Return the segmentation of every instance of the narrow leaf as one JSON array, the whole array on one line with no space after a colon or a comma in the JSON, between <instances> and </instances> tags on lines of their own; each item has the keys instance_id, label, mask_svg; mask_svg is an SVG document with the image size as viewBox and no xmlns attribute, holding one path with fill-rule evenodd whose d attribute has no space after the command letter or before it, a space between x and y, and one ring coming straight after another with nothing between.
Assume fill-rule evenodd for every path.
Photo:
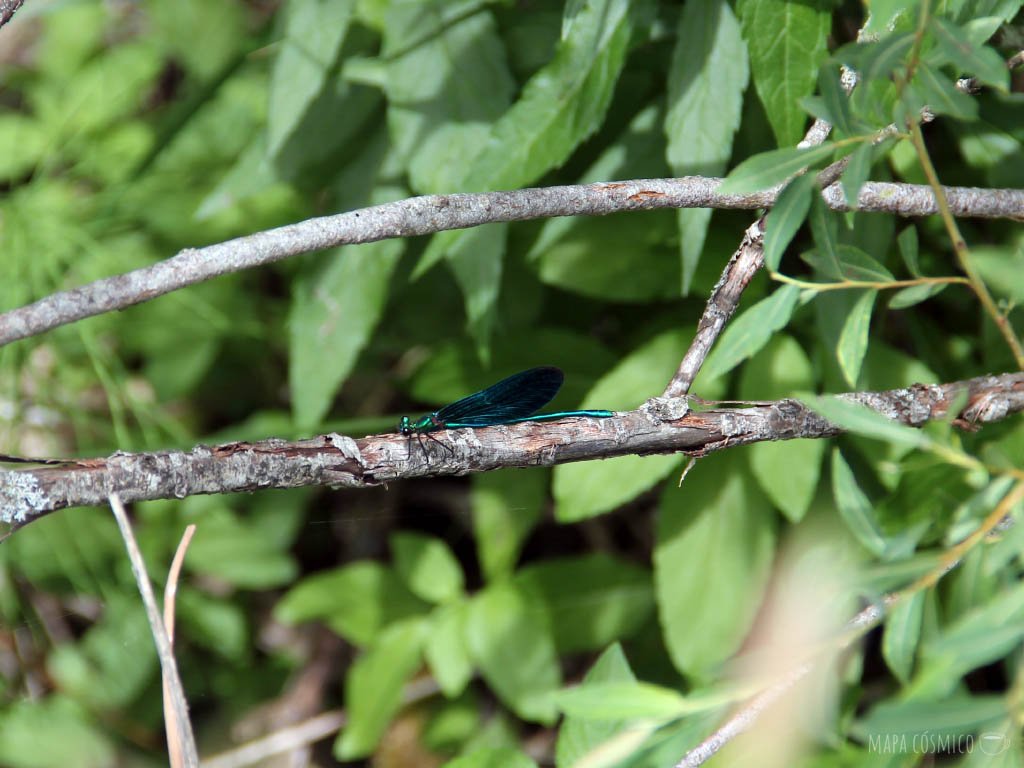
<instances>
[{"instance_id":1,"label":"narrow leaf","mask_svg":"<svg viewBox=\"0 0 1024 768\"><path fill-rule=\"evenodd\" d=\"M766 267L777 272L786 248L807 217L816 188L814 176L805 173L791 181L781 193L768 215L764 241L764 254Z\"/></svg>"},{"instance_id":2,"label":"narrow leaf","mask_svg":"<svg viewBox=\"0 0 1024 768\"><path fill-rule=\"evenodd\" d=\"M847 382L851 387L855 387L868 346L868 335L872 310L878 291L868 290L863 293L853 306L844 323L836 353L840 367Z\"/></svg>"},{"instance_id":3,"label":"narrow leaf","mask_svg":"<svg viewBox=\"0 0 1024 768\"><path fill-rule=\"evenodd\" d=\"M687 674L702 675L717 667L737 650L751 625L766 586L775 544L775 514L749 476L744 462L737 453L720 453L701 460L687 477L682 489L670 484L661 497L654 557L656 591L664 642L677 668Z\"/></svg>"},{"instance_id":4,"label":"narrow leaf","mask_svg":"<svg viewBox=\"0 0 1024 768\"><path fill-rule=\"evenodd\" d=\"M827 52L827 41L831 28L832 13L823 5L786 2L782 0L742 0L738 4L738 11L750 53L755 87L779 146L797 145L803 135L807 117L799 106L800 100L813 92L819 68Z\"/></svg>"},{"instance_id":5,"label":"narrow leaf","mask_svg":"<svg viewBox=\"0 0 1024 768\"><path fill-rule=\"evenodd\" d=\"M412 619L389 628L372 646L357 659L348 672L345 689L347 723L334 745L335 756L342 760L349 760L370 755L401 705L403 687L419 666L426 625L422 619Z\"/></svg>"},{"instance_id":6,"label":"narrow leaf","mask_svg":"<svg viewBox=\"0 0 1024 768\"><path fill-rule=\"evenodd\" d=\"M825 143L818 146L803 149L793 148L784 148L757 154L740 163L727 177L718 188L718 193L741 195L764 190L787 181L791 176L819 163L832 155L837 149L832 143Z\"/></svg>"},{"instance_id":7,"label":"narrow leaf","mask_svg":"<svg viewBox=\"0 0 1024 768\"><path fill-rule=\"evenodd\" d=\"M390 279L404 247L404 241L396 239L336 249L326 266L317 265L297 283L289 317L289 328L291 337L289 375L296 424L305 429L313 429L328 411L338 388L348 375L382 315L387 298Z\"/></svg>"},{"instance_id":8,"label":"narrow leaf","mask_svg":"<svg viewBox=\"0 0 1024 768\"><path fill-rule=\"evenodd\" d=\"M886 541L875 516L872 503L860 488L854 475L837 447L832 451L832 478L833 494L840 516L854 537L875 556L883 554L886 548Z\"/></svg>"},{"instance_id":9,"label":"narrow leaf","mask_svg":"<svg viewBox=\"0 0 1024 768\"><path fill-rule=\"evenodd\" d=\"M488 683L502 701L521 717L535 722L552 723L557 713L551 696L561 683L561 674L545 611L536 605L536 599L509 585L492 585L476 596L471 605L467 626L468 647L477 666Z\"/></svg>"},{"instance_id":10,"label":"narrow leaf","mask_svg":"<svg viewBox=\"0 0 1024 768\"><path fill-rule=\"evenodd\" d=\"M290 3L284 7L285 25L278 55L271 73L267 131L267 151L272 157L281 148L324 86L346 34L354 5L354 0L315 0L311 2Z\"/></svg>"},{"instance_id":11,"label":"narrow leaf","mask_svg":"<svg viewBox=\"0 0 1024 768\"><path fill-rule=\"evenodd\" d=\"M861 404L839 397L801 398L810 408L838 427L857 434L912 448L926 448L930 443L930 439L921 431L899 423Z\"/></svg>"},{"instance_id":12,"label":"narrow leaf","mask_svg":"<svg viewBox=\"0 0 1024 768\"><path fill-rule=\"evenodd\" d=\"M770 296L762 300L742 313L732 321L710 354L702 370L703 375L713 379L728 372L741 362L761 349L771 338L775 332L786 326L796 306L799 296L799 288L789 285L783 285Z\"/></svg>"},{"instance_id":13,"label":"narrow leaf","mask_svg":"<svg viewBox=\"0 0 1024 768\"><path fill-rule=\"evenodd\" d=\"M742 98L749 76L745 45L738 24L727 2L722 0L685 4L680 15L669 76L669 106L664 127L668 138L667 157L672 170L678 176L694 174L716 176L723 172L731 153L733 138L742 117ZM687 293L702 250L711 213L710 209L686 209L678 211L682 265L682 291Z\"/></svg>"}]
</instances>

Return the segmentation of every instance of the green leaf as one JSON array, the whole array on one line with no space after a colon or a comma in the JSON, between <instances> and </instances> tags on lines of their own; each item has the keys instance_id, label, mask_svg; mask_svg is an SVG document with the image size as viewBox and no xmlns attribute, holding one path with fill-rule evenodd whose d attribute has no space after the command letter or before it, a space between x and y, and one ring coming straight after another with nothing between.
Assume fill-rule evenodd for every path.
<instances>
[{"instance_id":1,"label":"green leaf","mask_svg":"<svg viewBox=\"0 0 1024 768\"><path fill-rule=\"evenodd\" d=\"M1009 90L1009 70L1002 56L992 48L974 43L964 31L945 19L932 17L930 21L938 43L938 48L947 61L954 63L959 70L974 75L979 81L1004 93Z\"/></svg>"},{"instance_id":2,"label":"green leaf","mask_svg":"<svg viewBox=\"0 0 1024 768\"><path fill-rule=\"evenodd\" d=\"M876 518L872 503L859 487L856 478L838 448L832 450L832 479L833 493L838 511L846 526L858 541L873 554L877 556L885 553L887 543Z\"/></svg>"},{"instance_id":3,"label":"green leaf","mask_svg":"<svg viewBox=\"0 0 1024 768\"><path fill-rule=\"evenodd\" d=\"M490 139L466 176L465 189L469 191L518 188L536 180L544 173L564 162L575 147L597 129L606 111L624 62L632 26L628 0L584 0L560 42L553 60L526 83L519 99L494 126Z\"/></svg>"},{"instance_id":4,"label":"green leaf","mask_svg":"<svg viewBox=\"0 0 1024 768\"><path fill-rule=\"evenodd\" d=\"M1024 247L1018 247L1012 251L1009 247L993 246L980 246L971 250L971 260L975 268L993 292L1015 303L1024 303Z\"/></svg>"},{"instance_id":5,"label":"green leaf","mask_svg":"<svg viewBox=\"0 0 1024 768\"><path fill-rule=\"evenodd\" d=\"M845 379L851 387L855 387L867 349L871 315L877 292L873 290L866 290L852 307L844 322L836 352L837 358Z\"/></svg>"},{"instance_id":6,"label":"green leaf","mask_svg":"<svg viewBox=\"0 0 1024 768\"><path fill-rule=\"evenodd\" d=\"M929 666L938 665L950 680L955 680L973 669L993 662L1005 656L1019 646L1024 634L1024 584L1018 583L965 614L940 634L928 640L923 644L921 652L924 663Z\"/></svg>"},{"instance_id":7,"label":"green leaf","mask_svg":"<svg viewBox=\"0 0 1024 768\"><path fill-rule=\"evenodd\" d=\"M559 653L590 651L605 647L612 642L629 638L646 622L655 608L650 573L640 567L614 558L604 553L594 554L548 560L522 568L514 578L514 583L530 594L540 597L549 614L552 635Z\"/></svg>"},{"instance_id":8,"label":"green leaf","mask_svg":"<svg viewBox=\"0 0 1024 768\"><path fill-rule=\"evenodd\" d=\"M396 532L390 539L395 569L412 592L428 602L439 603L451 601L461 596L464 584L461 566L445 542L437 538L411 532Z\"/></svg>"},{"instance_id":9,"label":"green leaf","mask_svg":"<svg viewBox=\"0 0 1024 768\"><path fill-rule=\"evenodd\" d=\"M888 304L889 309L896 310L909 308L936 296L947 288L949 284L935 283L907 286L893 294Z\"/></svg>"},{"instance_id":10,"label":"green leaf","mask_svg":"<svg viewBox=\"0 0 1024 768\"><path fill-rule=\"evenodd\" d=\"M969 95L958 90L955 83L945 75L924 62L920 62L916 71L915 85L931 111L936 114L945 114L961 120L972 120L978 116L978 105L976 100Z\"/></svg>"},{"instance_id":11,"label":"green leaf","mask_svg":"<svg viewBox=\"0 0 1024 768\"><path fill-rule=\"evenodd\" d=\"M919 277L923 276L919 263L919 247L916 226L910 225L900 232L897 238L897 242L900 253L909 272L915 277Z\"/></svg>"},{"instance_id":12,"label":"green leaf","mask_svg":"<svg viewBox=\"0 0 1024 768\"><path fill-rule=\"evenodd\" d=\"M515 84L508 69L503 42L496 31L493 15L480 0L429 0L425 2L400 2L388 4L386 21L382 29L382 55L387 62L384 88L388 103L387 124L396 152L408 168L412 188L421 194L465 191L459 184L489 136L489 126L503 114L511 102Z\"/></svg>"},{"instance_id":13,"label":"green leaf","mask_svg":"<svg viewBox=\"0 0 1024 768\"><path fill-rule=\"evenodd\" d=\"M427 606L410 592L394 572L377 562L362 561L308 577L289 591L275 607L274 616L279 621L289 624L316 619L326 620L333 630L358 646L367 646L381 629L396 621L423 613Z\"/></svg>"},{"instance_id":14,"label":"green leaf","mask_svg":"<svg viewBox=\"0 0 1024 768\"><path fill-rule=\"evenodd\" d=\"M180 632L192 642L203 646L229 661L244 662L248 650L251 631L242 607L229 600L214 597L198 590L179 587L176 603L177 619L182 628Z\"/></svg>"},{"instance_id":15,"label":"green leaf","mask_svg":"<svg viewBox=\"0 0 1024 768\"><path fill-rule=\"evenodd\" d=\"M755 87L779 146L787 147L797 144L803 136L806 116L799 106L801 99L813 92L819 68L827 53L827 40L831 29L832 13L823 5L794 3L781 0L741 0L737 7L749 51Z\"/></svg>"},{"instance_id":16,"label":"green leaf","mask_svg":"<svg viewBox=\"0 0 1024 768\"><path fill-rule=\"evenodd\" d=\"M216 77L229 62L239 54L240 48L249 37L246 28L251 21L244 8L231 0L181 0L173 3L154 3L147 7L147 19L153 26L153 35L166 50L161 52L164 59L179 61L183 67L206 81Z\"/></svg>"},{"instance_id":17,"label":"green leaf","mask_svg":"<svg viewBox=\"0 0 1024 768\"><path fill-rule=\"evenodd\" d=\"M369 340L385 308L391 276L404 248L404 240L395 239L336 249L326 264L319 264L296 284L289 320L291 342L289 373L293 411L297 425L305 429L314 429L327 413L338 389L350 372L358 356Z\"/></svg>"},{"instance_id":18,"label":"green leaf","mask_svg":"<svg viewBox=\"0 0 1024 768\"><path fill-rule=\"evenodd\" d=\"M819 116L826 120L844 137L853 136L858 132L854 125L854 119L850 110L848 95L841 82L839 74L839 69L834 61L829 61L821 66L818 76L819 87L821 95L821 103L825 112Z\"/></svg>"},{"instance_id":19,"label":"green leaf","mask_svg":"<svg viewBox=\"0 0 1024 768\"><path fill-rule=\"evenodd\" d=\"M669 212L661 211L635 211L603 217L579 217L575 219L553 219L550 223L569 221L576 222L558 241L547 246L538 256L539 277L542 282L571 292L605 300L638 302L678 296L680 268L676 238L676 223ZM629 259L608 258L612 253L630 253ZM644 263L644 270L636 270L636 263Z\"/></svg>"},{"instance_id":20,"label":"green leaf","mask_svg":"<svg viewBox=\"0 0 1024 768\"><path fill-rule=\"evenodd\" d=\"M426 659L434 676L446 697L453 698L460 695L465 689L473 675L473 666L467 645L467 634L466 629L470 603L460 601L437 607L431 614L429 630L427 635L425 651Z\"/></svg>"},{"instance_id":21,"label":"green leaf","mask_svg":"<svg viewBox=\"0 0 1024 768\"><path fill-rule=\"evenodd\" d=\"M838 427L857 434L912 448L926 448L931 442L929 437L921 431L894 421L879 413L859 403L838 397L804 397L803 400L807 406Z\"/></svg>"},{"instance_id":22,"label":"green leaf","mask_svg":"<svg viewBox=\"0 0 1024 768\"><path fill-rule=\"evenodd\" d=\"M502 701L525 720L551 724L557 715L551 694L560 686L561 674L546 611L537 604L537 599L509 584L489 586L475 597L471 604L467 627L468 646L481 674Z\"/></svg>"},{"instance_id":23,"label":"green leaf","mask_svg":"<svg viewBox=\"0 0 1024 768\"><path fill-rule=\"evenodd\" d=\"M825 443L820 440L790 440L786 441L756 443L749 448L752 470L760 485L777 508L792 522L797 522L804 517L815 495L820 475ZM776 336L744 366L740 383L740 398L754 400L764 400L790 397L796 391L805 390L813 386L814 378L811 364L801 347L789 336L780 334Z\"/></svg>"},{"instance_id":24,"label":"green leaf","mask_svg":"<svg viewBox=\"0 0 1024 768\"><path fill-rule=\"evenodd\" d=\"M48 659L47 670L61 688L85 706L99 710L113 710L129 706L158 675L158 662L145 612L137 594L126 592L121 597L112 596L106 603L103 616L76 644L64 643L54 648Z\"/></svg>"},{"instance_id":25,"label":"green leaf","mask_svg":"<svg viewBox=\"0 0 1024 768\"><path fill-rule=\"evenodd\" d=\"M665 159L664 111L657 102L640 109L626 128L577 179L578 184L596 183L619 178L657 178L670 175ZM608 221L609 217L557 217L545 221L527 256L528 261L538 260L564 237L570 236L579 228L597 221ZM592 269L611 261L598 252L587 262ZM572 239L590 242L593 238L579 237ZM614 222L628 217L610 217ZM609 234L606 228L599 235Z\"/></svg>"},{"instance_id":26,"label":"green leaf","mask_svg":"<svg viewBox=\"0 0 1024 768\"><path fill-rule=\"evenodd\" d=\"M774 514L748 475L745 463L736 453L720 453L700 460L680 489L670 484L661 497L654 555L656 593L665 644L676 667L684 673L699 676L708 674L738 649L749 630L766 585L775 543Z\"/></svg>"},{"instance_id":27,"label":"green leaf","mask_svg":"<svg viewBox=\"0 0 1024 768\"><path fill-rule=\"evenodd\" d=\"M487 360L487 349L494 319L494 309L500 290L503 262L506 246L507 224L489 224L472 229L462 237L460 249L448 253L448 261L464 296L466 313L470 331L476 340L483 360Z\"/></svg>"},{"instance_id":28,"label":"green leaf","mask_svg":"<svg viewBox=\"0 0 1024 768\"><path fill-rule=\"evenodd\" d=\"M337 55L346 36L355 0L311 0L306 2L288 4L283 9L283 36L279 43L278 54L271 72L267 116L267 150L271 156L276 155L326 84Z\"/></svg>"},{"instance_id":29,"label":"green leaf","mask_svg":"<svg viewBox=\"0 0 1024 768\"><path fill-rule=\"evenodd\" d=\"M868 178L870 172L874 149L870 143L864 142L850 155L850 161L841 178L841 183L847 205L851 207L856 207L860 190Z\"/></svg>"},{"instance_id":30,"label":"green leaf","mask_svg":"<svg viewBox=\"0 0 1024 768\"><path fill-rule=\"evenodd\" d=\"M877 260L859 248L846 244L836 244L835 249L835 254L839 264L841 278L845 280L881 282L885 282L894 280L892 273Z\"/></svg>"},{"instance_id":31,"label":"green leaf","mask_svg":"<svg viewBox=\"0 0 1024 768\"><path fill-rule=\"evenodd\" d=\"M793 148L786 148L760 153L745 160L732 170L716 191L721 194L744 195L764 190L785 182L792 176L829 158L838 150L833 143L825 143L820 145L803 149Z\"/></svg>"},{"instance_id":32,"label":"green leaf","mask_svg":"<svg viewBox=\"0 0 1024 768\"><path fill-rule=\"evenodd\" d=\"M117 754L113 745L103 733L90 722L92 718L66 696L57 693L37 701L23 700L11 702L0 714L0 762L11 768L45 768L49 766L75 766L79 768L100 768L117 764Z\"/></svg>"},{"instance_id":33,"label":"green leaf","mask_svg":"<svg viewBox=\"0 0 1024 768\"><path fill-rule=\"evenodd\" d=\"M886 619L882 641L882 652L887 664L899 681L906 685L909 681L921 636L923 614L926 592L920 591L900 601L890 612Z\"/></svg>"},{"instance_id":34,"label":"green leaf","mask_svg":"<svg viewBox=\"0 0 1024 768\"><path fill-rule=\"evenodd\" d=\"M702 375L714 379L727 373L744 360L755 354L767 344L775 332L786 326L797 304L800 291L796 286L784 285L775 290L772 294L738 315L729 325L709 355L702 369Z\"/></svg>"},{"instance_id":35,"label":"green leaf","mask_svg":"<svg viewBox=\"0 0 1024 768\"><path fill-rule=\"evenodd\" d=\"M679 716L687 711L686 698L674 690L644 682L601 682L583 685L560 692L556 699L559 706L567 715L584 720L610 721L644 719L668 720Z\"/></svg>"},{"instance_id":36,"label":"green leaf","mask_svg":"<svg viewBox=\"0 0 1024 768\"><path fill-rule=\"evenodd\" d=\"M793 179L780 194L768 214L764 242L764 257L766 266L772 271L778 271L779 265L787 247L807 217L813 197L816 192L815 177L809 174L804 174Z\"/></svg>"},{"instance_id":37,"label":"green leaf","mask_svg":"<svg viewBox=\"0 0 1024 768\"><path fill-rule=\"evenodd\" d=\"M734 135L739 126L742 114L742 98L749 76L745 45L737 22L728 4L722 0L711 0L707 2L685 4L679 18L668 83L668 109L664 131L668 137L667 159L675 176L694 175L717 176L723 172L731 154ZM682 291L688 293L705 239L712 209L681 209L678 214L682 263Z\"/></svg>"},{"instance_id":38,"label":"green leaf","mask_svg":"<svg viewBox=\"0 0 1024 768\"><path fill-rule=\"evenodd\" d=\"M47 139L39 124L33 119L23 115L11 113L0 116L0 146L8 149L0 154L0 180L11 181L28 172L41 160L45 157L48 147Z\"/></svg>"},{"instance_id":39,"label":"green leaf","mask_svg":"<svg viewBox=\"0 0 1024 768\"><path fill-rule=\"evenodd\" d=\"M478 474L473 477L472 488L473 523L478 559L486 580L490 582L506 578L512 574L523 544L540 519L546 499L550 472L544 468Z\"/></svg>"},{"instance_id":40,"label":"green leaf","mask_svg":"<svg viewBox=\"0 0 1024 768\"><path fill-rule=\"evenodd\" d=\"M675 456L626 456L599 462L584 462L560 465L554 468L553 492L556 503L555 516L561 523L581 520L611 510L653 486L681 464ZM654 392L670 379L693 333L692 329L664 331L628 355L591 390L580 407L625 410L638 406L638 393ZM702 372L695 383L703 397L712 398L721 395L722 389Z\"/></svg>"},{"instance_id":41,"label":"green leaf","mask_svg":"<svg viewBox=\"0 0 1024 768\"><path fill-rule=\"evenodd\" d=\"M427 627L423 619L417 618L404 621L388 628L369 649L357 658L346 676L345 695L347 723L335 742L334 753L339 760L350 760L370 755L401 705L403 688L420 665L422 647Z\"/></svg>"},{"instance_id":42,"label":"green leaf","mask_svg":"<svg viewBox=\"0 0 1024 768\"><path fill-rule=\"evenodd\" d=\"M281 550L280 544L264 536L247 521L239 519L232 511L223 506L209 511L203 518L189 548L186 566L190 571L220 578L240 588L261 589L287 584L295 578L297 567L292 555Z\"/></svg>"},{"instance_id":43,"label":"green leaf","mask_svg":"<svg viewBox=\"0 0 1024 768\"><path fill-rule=\"evenodd\" d=\"M863 739L906 736L909 740L915 737L922 741L921 752L938 751L937 747L928 750L927 743L935 744L934 738L972 734L983 728L994 725L1006 715L1006 702L1001 695L981 696L958 695L939 701L886 701L872 708L868 714L852 726L852 732Z\"/></svg>"},{"instance_id":44,"label":"green leaf","mask_svg":"<svg viewBox=\"0 0 1024 768\"><path fill-rule=\"evenodd\" d=\"M587 0L580 7L558 47L554 59L527 82L518 101L492 126L489 138L458 185L461 191L485 191L523 187L564 162L576 147L599 127L609 104L626 56L632 27L629 0ZM484 344L490 332L500 276L500 256L504 251L504 227L489 226L466 231L438 233L431 241L415 273L420 274L444 257L451 261L466 296L470 326L479 344ZM497 229L482 242L472 235L480 229Z\"/></svg>"},{"instance_id":45,"label":"green leaf","mask_svg":"<svg viewBox=\"0 0 1024 768\"><path fill-rule=\"evenodd\" d=\"M628 727L627 723L621 720L593 721L567 714L559 732L556 747L556 765L561 766L575 765L586 754ZM615 643L605 650L586 674L582 685L606 683L633 683L636 679L619 644Z\"/></svg>"}]
</instances>

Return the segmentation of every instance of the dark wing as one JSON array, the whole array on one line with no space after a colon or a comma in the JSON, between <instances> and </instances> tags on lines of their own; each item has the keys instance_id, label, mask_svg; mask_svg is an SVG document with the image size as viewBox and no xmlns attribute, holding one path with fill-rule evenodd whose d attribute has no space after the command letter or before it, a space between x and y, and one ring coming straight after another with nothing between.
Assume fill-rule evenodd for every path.
<instances>
[{"instance_id":1,"label":"dark wing","mask_svg":"<svg viewBox=\"0 0 1024 768\"><path fill-rule=\"evenodd\" d=\"M474 427L505 423L530 416L553 399L563 383L564 374L558 367L545 366L530 369L510 376L483 390L443 407L436 412L437 419L446 424Z\"/></svg>"}]
</instances>

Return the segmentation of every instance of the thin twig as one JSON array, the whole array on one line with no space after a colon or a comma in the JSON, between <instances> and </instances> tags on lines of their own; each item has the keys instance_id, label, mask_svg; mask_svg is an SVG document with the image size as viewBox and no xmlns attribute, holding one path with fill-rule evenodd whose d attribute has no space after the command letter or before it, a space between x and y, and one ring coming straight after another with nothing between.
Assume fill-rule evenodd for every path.
<instances>
[{"instance_id":1,"label":"thin twig","mask_svg":"<svg viewBox=\"0 0 1024 768\"><path fill-rule=\"evenodd\" d=\"M199 761L185 697L170 642L159 611L143 560L129 522L123 503L116 492L109 495L109 502L125 543L133 573L145 607L158 653L165 683L170 689L173 706L173 716L178 726L177 739L182 749L185 768L198 768Z\"/></svg>"},{"instance_id":2,"label":"thin twig","mask_svg":"<svg viewBox=\"0 0 1024 768\"><path fill-rule=\"evenodd\" d=\"M667 398L680 397L687 394L714 343L737 308L743 292L749 283L764 264L764 246L765 218L761 217L745 232L742 242L727 264L719 280L712 291L700 320L694 337L675 374L662 395Z\"/></svg>"},{"instance_id":3,"label":"thin twig","mask_svg":"<svg viewBox=\"0 0 1024 768\"><path fill-rule=\"evenodd\" d=\"M163 619L172 653L175 629L175 606L178 580L188 546L196 529L195 524L190 524L186 528L172 562L164 592L164 604ZM165 719L171 766L177 768L184 765L184 750L179 736L180 730L172 693L173 683L165 673L162 678L162 683Z\"/></svg>"},{"instance_id":4,"label":"thin twig","mask_svg":"<svg viewBox=\"0 0 1024 768\"><path fill-rule=\"evenodd\" d=\"M698 177L651 179L482 193L421 196L294 224L198 249L187 249L170 258L150 266L57 293L0 315L0 346L79 320L128 307L218 276L275 262L295 255L338 246L428 234L491 223L577 215L605 215L621 211L703 207L754 210L772 206L780 190L775 189L748 195L720 195L716 191L721 179ZM930 187L869 181L861 190L856 207L860 210L894 213L905 216L931 215L939 210ZM944 195L957 215L1000 218L1024 218L1024 190L947 188ZM822 194L827 204L838 210L849 210L842 191L835 184Z\"/></svg>"},{"instance_id":5,"label":"thin twig","mask_svg":"<svg viewBox=\"0 0 1024 768\"><path fill-rule=\"evenodd\" d=\"M23 4L25 0L0 0L0 27L6 25Z\"/></svg>"},{"instance_id":6,"label":"thin twig","mask_svg":"<svg viewBox=\"0 0 1024 768\"><path fill-rule=\"evenodd\" d=\"M202 768L243 768L276 755L302 748L334 735L347 724L348 717L345 710L339 709L325 712L295 725L286 727L237 747L202 760ZM439 692L439 685L431 678L424 678L408 684L403 692L403 705L407 706L424 700Z\"/></svg>"}]
</instances>

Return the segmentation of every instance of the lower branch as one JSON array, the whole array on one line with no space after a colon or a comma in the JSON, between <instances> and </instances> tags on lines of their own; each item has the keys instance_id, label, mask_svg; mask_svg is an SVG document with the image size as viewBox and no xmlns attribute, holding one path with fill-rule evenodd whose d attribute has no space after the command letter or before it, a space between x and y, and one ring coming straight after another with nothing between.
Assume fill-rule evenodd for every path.
<instances>
[{"instance_id":1,"label":"lower branch","mask_svg":"<svg viewBox=\"0 0 1024 768\"><path fill-rule=\"evenodd\" d=\"M765 441L832 437L842 431L797 401L788 399L741 408L725 408L696 412L666 407L676 401L655 399L633 411L618 413L612 418L578 418L436 432L423 442L394 433L354 439L334 434L293 442L278 439L195 447L190 452L118 453L106 458L70 460L61 465L0 472L0 520L17 529L51 511L76 506L104 505L113 492L127 502L302 486L371 487L410 477L457 475L509 467L544 466L613 456L678 453L699 457L729 447ZM966 391L966 405L957 416L965 423L995 422L1024 409L1024 373L986 376L942 385L924 385L873 393L851 393L839 396L862 404L911 427L949 417L949 407Z\"/></svg>"}]
</instances>

